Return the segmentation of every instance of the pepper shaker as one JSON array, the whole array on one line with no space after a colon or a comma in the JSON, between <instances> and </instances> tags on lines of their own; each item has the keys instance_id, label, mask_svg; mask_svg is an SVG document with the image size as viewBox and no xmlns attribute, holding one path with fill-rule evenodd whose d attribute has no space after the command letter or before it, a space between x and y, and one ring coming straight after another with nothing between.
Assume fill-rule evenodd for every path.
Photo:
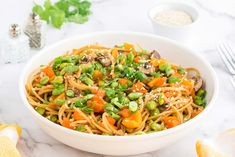
<instances>
[{"instance_id":1,"label":"pepper shaker","mask_svg":"<svg viewBox=\"0 0 235 157\"><path fill-rule=\"evenodd\" d=\"M29 44L31 48L39 49L43 47L44 45L44 23L40 21L40 19L38 15L34 13L31 13L29 17L28 22L24 30L24 32L29 38Z\"/></svg>"},{"instance_id":2,"label":"pepper shaker","mask_svg":"<svg viewBox=\"0 0 235 157\"><path fill-rule=\"evenodd\" d=\"M29 44L29 40L27 36L23 34L21 34L21 29L19 25L17 24L12 24L10 27L9 32L9 36L6 37L1 43L1 57L4 63L15 63L22 62L28 59L29 55L29 49L30 51Z\"/></svg>"}]
</instances>

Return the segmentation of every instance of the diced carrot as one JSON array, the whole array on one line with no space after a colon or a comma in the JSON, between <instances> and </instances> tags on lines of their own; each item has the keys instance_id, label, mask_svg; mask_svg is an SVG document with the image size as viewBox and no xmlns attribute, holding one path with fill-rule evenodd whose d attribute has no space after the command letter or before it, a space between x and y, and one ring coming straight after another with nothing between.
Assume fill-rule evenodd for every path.
<instances>
[{"instance_id":1,"label":"diced carrot","mask_svg":"<svg viewBox=\"0 0 235 157\"><path fill-rule=\"evenodd\" d=\"M96 95L97 96L101 98L104 98L105 96L105 91L100 89L99 89Z\"/></svg>"},{"instance_id":2,"label":"diced carrot","mask_svg":"<svg viewBox=\"0 0 235 157\"><path fill-rule=\"evenodd\" d=\"M38 77L34 79L34 81L35 83L39 83L41 79L42 78Z\"/></svg>"},{"instance_id":3,"label":"diced carrot","mask_svg":"<svg viewBox=\"0 0 235 157\"><path fill-rule=\"evenodd\" d=\"M151 60L152 65L156 67L160 65L161 64L167 63L166 62L166 60L164 59L157 59L152 57Z\"/></svg>"},{"instance_id":4,"label":"diced carrot","mask_svg":"<svg viewBox=\"0 0 235 157\"><path fill-rule=\"evenodd\" d=\"M138 128L140 126L142 122L142 118L141 113L140 111L137 111L134 113L129 117L125 118L122 120L122 124L126 127L130 129Z\"/></svg>"},{"instance_id":5,"label":"diced carrot","mask_svg":"<svg viewBox=\"0 0 235 157\"><path fill-rule=\"evenodd\" d=\"M116 121L115 119L109 116L107 116L107 118L108 122L112 125L114 125Z\"/></svg>"},{"instance_id":6,"label":"diced carrot","mask_svg":"<svg viewBox=\"0 0 235 157\"><path fill-rule=\"evenodd\" d=\"M172 116L167 116L169 117L164 117L163 119L164 125L165 123L166 128L171 128L176 126L180 124L180 121L176 118L178 117Z\"/></svg>"},{"instance_id":7,"label":"diced carrot","mask_svg":"<svg viewBox=\"0 0 235 157\"><path fill-rule=\"evenodd\" d=\"M43 69L43 71L49 78L53 78L55 75L55 74L53 70L50 66L47 66L47 67Z\"/></svg>"},{"instance_id":8,"label":"diced carrot","mask_svg":"<svg viewBox=\"0 0 235 157\"><path fill-rule=\"evenodd\" d=\"M118 57L118 51L115 47L112 51L112 55L116 60Z\"/></svg>"},{"instance_id":9,"label":"diced carrot","mask_svg":"<svg viewBox=\"0 0 235 157\"><path fill-rule=\"evenodd\" d=\"M74 54L78 54L79 53L79 49L73 49L72 52Z\"/></svg>"},{"instance_id":10,"label":"diced carrot","mask_svg":"<svg viewBox=\"0 0 235 157\"><path fill-rule=\"evenodd\" d=\"M147 91L144 87L144 84L140 82L138 82L134 84L133 87L132 87L135 92L140 92L144 94L148 92Z\"/></svg>"},{"instance_id":11,"label":"diced carrot","mask_svg":"<svg viewBox=\"0 0 235 157\"><path fill-rule=\"evenodd\" d=\"M134 62L137 63L138 63L141 58L142 57L138 56L134 58Z\"/></svg>"},{"instance_id":12,"label":"diced carrot","mask_svg":"<svg viewBox=\"0 0 235 157\"><path fill-rule=\"evenodd\" d=\"M134 45L128 43L124 43L124 49L129 51L130 50L135 50L134 47Z\"/></svg>"},{"instance_id":13,"label":"diced carrot","mask_svg":"<svg viewBox=\"0 0 235 157\"><path fill-rule=\"evenodd\" d=\"M193 88L193 82L189 80L183 80L182 82L182 86L187 89L191 92Z\"/></svg>"},{"instance_id":14,"label":"diced carrot","mask_svg":"<svg viewBox=\"0 0 235 157\"><path fill-rule=\"evenodd\" d=\"M73 114L74 119L77 120L85 120L85 119L79 112L75 110Z\"/></svg>"},{"instance_id":15,"label":"diced carrot","mask_svg":"<svg viewBox=\"0 0 235 157\"><path fill-rule=\"evenodd\" d=\"M72 127L69 119L67 118L63 118L62 125L63 126L70 129L73 129L73 127Z\"/></svg>"},{"instance_id":16,"label":"diced carrot","mask_svg":"<svg viewBox=\"0 0 235 157\"><path fill-rule=\"evenodd\" d=\"M122 78L117 81L121 84L127 84L127 82L128 80L124 78Z\"/></svg>"},{"instance_id":17,"label":"diced carrot","mask_svg":"<svg viewBox=\"0 0 235 157\"><path fill-rule=\"evenodd\" d=\"M98 81L103 79L104 77L103 73L99 70L95 70L93 74L93 76L94 80Z\"/></svg>"},{"instance_id":18,"label":"diced carrot","mask_svg":"<svg viewBox=\"0 0 235 157\"><path fill-rule=\"evenodd\" d=\"M104 104L106 104L106 101L105 101L101 98L97 96L94 96L92 99L87 101L87 106L91 108L93 108L94 112L100 112L98 113L103 112L104 112Z\"/></svg>"},{"instance_id":19,"label":"diced carrot","mask_svg":"<svg viewBox=\"0 0 235 157\"><path fill-rule=\"evenodd\" d=\"M131 116L131 111L130 113L129 109L125 108L126 109L122 109L119 113L122 117L126 118Z\"/></svg>"},{"instance_id":20,"label":"diced carrot","mask_svg":"<svg viewBox=\"0 0 235 157\"><path fill-rule=\"evenodd\" d=\"M101 89L92 89L92 93L95 94L97 94L95 95L101 98L104 98L105 94L105 91Z\"/></svg>"},{"instance_id":21,"label":"diced carrot","mask_svg":"<svg viewBox=\"0 0 235 157\"><path fill-rule=\"evenodd\" d=\"M157 78L153 78L148 84L149 87L159 87L165 84L166 82L166 77L159 77Z\"/></svg>"}]
</instances>

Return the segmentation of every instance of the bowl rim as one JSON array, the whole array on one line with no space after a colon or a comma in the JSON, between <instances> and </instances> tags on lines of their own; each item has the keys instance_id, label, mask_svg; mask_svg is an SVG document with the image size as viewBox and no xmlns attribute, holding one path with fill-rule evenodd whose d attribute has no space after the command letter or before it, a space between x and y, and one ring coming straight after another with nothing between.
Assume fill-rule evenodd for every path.
<instances>
[{"instance_id":1,"label":"bowl rim","mask_svg":"<svg viewBox=\"0 0 235 157\"><path fill-rule=\"evenodd\" d=\"M219 88L218 84L218 80L215 72L209 62L193 50L179 43L168 38L152 34L139 32L116 31L106 31L104 32L95 32L82 35L75 37L68 38L55 43L45 48L38 53L29 60L24 67L19 80L19 91L21 99L24 105L31 113L33 117L40 120L46 125L55 129L59 129L59 130L68 134L72 134L79 137L93 138L101 140L110 141L117 141L136 140L140 140L166 136L173 133L182 130L180 129L185 129L201 119L210 111L217 97ZM24 79L26 78L26 74L32 62L49 50L69 41L77 40L81 40L84 38L88 38L93 36L102 35L110 35L110 34L114 35L118 35L122 34L123 35L142 36L149 37L162 40L172 45L185 49L187 54L188 53L199 58L205 64L209 71L212 76L212 80L214 88L210 102L206 105L208 105L199 115L188 121L173 128L164 130L163 131L155 132L148 134L139 135L117 136L108 136L93 134L85 133L69 129L62 126L54 123L42 116L36 112L28 101L25 94L25 86Z\"/></svg>"},{"instance_id":2,"label":"bowl rim","mask_svg":"<svg viewBox=\"0 0 235 157\"><path fill-rule=\"evenodd\" d=\"M152 21L152 23L156 24L162 27L165 27L171 29L182 29L186 28L191 27L197 23L198 23L200 17L200 13L197 8L187 2L172 2L168 1L168 2L167 2L162 1L158 2L152 7L148 10L148 16L151 21ZM165 7L163 6L167 6L171 9L177 8L177 6L181 6L189 9L193 11L187 12L193 19L192 23L185 25L178 26L170 25L166 25L159 23L155 20L154 19L154 15L153 17L152 13L155 9L158 10L162 7ZM194 12L196 13L196 17L195 18L192 16L192 12ZM165 9L163 10L167 10L169 9Z\"/></svg>"}]
</instances>

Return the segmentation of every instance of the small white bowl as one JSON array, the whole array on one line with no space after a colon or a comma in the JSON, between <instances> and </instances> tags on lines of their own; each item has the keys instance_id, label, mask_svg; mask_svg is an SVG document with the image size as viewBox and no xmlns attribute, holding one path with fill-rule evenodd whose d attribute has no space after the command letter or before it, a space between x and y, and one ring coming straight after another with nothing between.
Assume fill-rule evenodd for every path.
<instances>
[{"instance_id":1,"label":"small white bowl","mask_svg":"<svg viewBox=\"0 0 235 157\"><path fill-rule=\"evenodd\" d=\"M124 32L105 32L101 33L93 33L64 40L42 50L29 61L25 67L21 76L19 83L20 96L31 115L46 133L65 144L75 148L94 153L110 155L130 155L148 152L160 149L175 142L194 130L195 127L205 119L214 103L218 90L218 84L215 72L208 62L193 51L173 41L166 38L149 34ZM176 127L162 131L150 134L130 136L106 136L89 134L80 132L65 128L50 121L37 113L27 100L25 87L26 81L30 73L36 68L43 64L47 64L56 57L63 54L68 50L90 44L98 43L107 46L111 46L123 44L124 42L135 43L139 43L144 48L148 50L157 50L163 58L167 58L171 62L187 67L196 67L201 73L201 75L206 85L207 95L206 99L207 101L207 106L203 112L191 120Z\"/></svg>"},{"instance_id":2,"label":"small white bowl","mask_svg":"<svg viewBox=\"0 0 235 157\"><path fill-rule=\"evenodd\" d=\"M194 7L188 4L182 3L170 2L166 3L162 2L164 3L159 3L149 10L149 17L151 21L153 26L154 32L158 35L164 36L175 40L178 41L183 41L181 42L188 44L192 44L188 41L193 38L197 31L197 26L199 19L199 14L198 10ZM192 19L192 23L186 25L178 26L174 26L164 25L159 23L154 19L157 14L158 13L165 10L176 10L183 11L189 15L190 15Z\"/></svg>"}]
</instances>

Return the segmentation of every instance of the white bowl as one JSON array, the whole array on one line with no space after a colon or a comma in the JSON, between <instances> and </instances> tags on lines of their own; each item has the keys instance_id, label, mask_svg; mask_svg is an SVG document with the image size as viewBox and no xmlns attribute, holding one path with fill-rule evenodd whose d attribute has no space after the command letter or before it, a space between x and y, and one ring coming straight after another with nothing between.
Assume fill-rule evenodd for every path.
<instances>
[{"instance_id":1,"label":"white bowl","mask_svg":"<svg viewBox=\"0 0 235 157\"><path fill-rule=\"evenodd\" d=\"M44 49L29 61L24 69L19 83L20 91L20 95L25 105L36 121L46 133L65 144L75 148L94 153L110 155L130 155L148 152L160 149L176 141L192 131L199 123L205 119L215 101L218 89L218 85L215 73L211 66L206 60L202 58L192 50L182 46L174 41L158 36L143 33L113 32L104 32L102 33L94 33L65 40L57 43ZM95 135L74 131L53 123L37 113L27 101L26 96L25 84L30 72L42 64L47 64L56 57L71 49L80 47L89 44L98 43L107 46L112 46L124 43L122 42L139 43L144 48L150 50L157 49L161 55L170 61L187 67L195 67L200 70L203 79L206 85L206 89L208 93L206 98L208 103L208 105L204 111L196 117L189 121L174 128L154 133L144 135L126 136L107 136Z\"/></svg>"},{"instance_id":2,"label":"white bowl","mask_svg":"<svg viewBox=\"0 0 235 157\"><path fill-rule=\"evenodd\" d=\"M161 35L175 40L178 41L180 41L184 43L191 44L192 39L196 37L198 30L199 15L199 13L197 9L191 5L186 3L168 2L162 2L157 4L152 8L150 9L148 14L153 26L154 31L157 35ZM158 13L164 10L170 10L168 9L176 10L180 10L185 12L190 15L193 21L191 24L179 26L172 26L164 25L159 23L154 19L157 13Z\"/></svg>"}]
</instances>

